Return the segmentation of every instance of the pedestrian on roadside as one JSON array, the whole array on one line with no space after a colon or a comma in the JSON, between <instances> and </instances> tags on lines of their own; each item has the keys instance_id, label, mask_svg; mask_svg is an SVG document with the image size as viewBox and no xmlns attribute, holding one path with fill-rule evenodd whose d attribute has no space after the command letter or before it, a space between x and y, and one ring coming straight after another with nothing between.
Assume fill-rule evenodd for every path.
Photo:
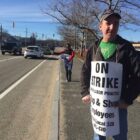
<instances>
[{"instance_id":1,"label":"pedestrian on roadside","mask_svg":"<svg viewBox=\"0 0 140 140\"><path fill-rule=\"evenodd\" d=\"M106 140L106 138L111 137L115 140L127 140L128 125L127 118L127 110L128 106L133 104L133 102L136 98L140 92L140 56L138 52L134 48L131 43L123 38L117 34L121 17L121 15L113 10L109 9L105 10L100 19L99 28L103 36L103 37L96 42L93 46L88 49L85 61L82 68L81 75L81 85L82 89L81 93L82 97L82 103L91 103L91 110L92 122L94 130L94 134L98 135L98 140ZM118 115L118 130L117 134L115 134L117 130L113 130L116 124L117 113ZM93 136L93 140L95 140L97 137ZM111 113L112 109L115 112Z\"/></svg>"},{"instance_id":2,"label":"pedestrian on roadside","mask_svg":"<svg viewBox=\"0 0 140 140\"><path fill-rule=\"evenodd\" d=\"M66 74L66 80L67 82L71 82L72 72L73 63L73 59L75 55L75 54L72 48L71 47L70 43L67 43L65 50L62 52L60 52L64 54L61 54L61 59L63 59L64 63L65 70Z\"/></svg>"}]
</instances>

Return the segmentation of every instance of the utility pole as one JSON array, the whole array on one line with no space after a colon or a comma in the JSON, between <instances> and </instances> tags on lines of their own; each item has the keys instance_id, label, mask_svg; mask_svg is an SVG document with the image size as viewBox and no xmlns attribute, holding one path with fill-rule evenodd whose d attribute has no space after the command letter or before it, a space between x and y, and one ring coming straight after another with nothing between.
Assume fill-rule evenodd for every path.
<instances>
[{"instance_id":1,"label":"utility pole","mask_svg":"<svg viewBox=\"0 0 140 140\"><path fill-rule=\"evenodd\" d=\"M13 20L12 27L15 28L15 22Z\"/></svg>"},{"instance_id":2,"label":"utility pole","mask_svg":"<svg viewBox=\"0 0 140 140\"><path fill-rule=\"evenodd\" d=\"M25 33L26 33L25 40L25 48L27 44L27 34L28 32L27 27Z\"/></svg>"},{"instance_id":3,"label":"utility pole","mask_svg":"<svg viewBox=\"0 0 140 140\"><path fill-rule=\"evenodd\" d=\"M75 42L74 40L75 51L77 48L77 42L76 44L77 40L77 28L75 26Z\"/></svg>"},{"instance_id":4,"label":"utility pole","mask_svg":"<svg viewBox=\"0 0 140 140\"><path fill-rule=\"evenodd\" d=\"M2 41L2 25L1 23L0 30L0 36L1 34L0 41L0 47L1 49Z\"/></svg>"},{"instance_id":5,"label":"utility pole","mask_svg":"<svg viewBox=\"0 0 140 140\"><path fill-rule=\"evenodd\" d=\"M56 46L55 34L53 34L54 46L55 48Z\"/></svg>"}]
</instances>

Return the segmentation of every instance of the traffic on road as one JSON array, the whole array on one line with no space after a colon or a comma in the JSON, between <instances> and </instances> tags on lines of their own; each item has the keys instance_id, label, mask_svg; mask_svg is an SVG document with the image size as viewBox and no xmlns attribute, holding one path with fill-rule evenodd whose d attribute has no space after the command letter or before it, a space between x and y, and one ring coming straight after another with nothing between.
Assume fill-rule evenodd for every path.
<instances>
[{"instance_id":1,"label":"traffic on road","mask_svg":"<svg viewBox=\"0 0 140 140\"><path fill-rule=\"evenodd\" d=\"M59 79L59 61L56 59L49 60L45 58L43 59L26 59L22 56L6 55L0 55L0 131L0 140L36 140L34 139L43 140L47 140L49 136L51 127L51 117L52 111L53 101L55 94L55 90L57 83Z\"/></svg>"}]
</instances>

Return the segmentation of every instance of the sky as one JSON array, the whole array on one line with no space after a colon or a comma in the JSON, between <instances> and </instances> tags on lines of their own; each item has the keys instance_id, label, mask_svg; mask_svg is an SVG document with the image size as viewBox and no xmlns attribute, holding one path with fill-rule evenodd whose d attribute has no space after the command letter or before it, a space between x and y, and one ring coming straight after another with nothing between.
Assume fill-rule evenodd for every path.
<instances>
[{"instance_id":1,"label":"sky","mask_svg":"<svg viewBox=\"0 0 140 140\"><path fill-rule=\"evenodd\" d=\"M1 8L0 17L0 23L5 30L9 33L13 35L27 37L25 36L30 37L33 33L36 34L37 38L44 39L61 39L61 37L58 33L58 30L57 30L60 25L56 20L49 16L44 14L41 10L41 7L45 7L48 1L52 1L50 0L0 0L0 10ZM130 31L123 29L120 28L119 33L122 37L127 39L131 41L140 41L140 29L135 31ZM15 25L13 29L13 22L15 23L14 26Z\"/></svg>"},{"instance_id":2,"label":"sky","mask_svg":"<svg viewBox=\"0 0 140 140\"><path fill-rule=\"evenodd\" d=\"M45 3L46 5L47 0L0 0L0 10L1 8L0 17L0 24L1 24L3 29L7 31L11 34L14 35L26 37L27 36L25 35L30 36L34 33L37 37L37 38L46 39L59 39L61 38L57 32L59 31L57 29L60 25L54 19L49 16L45 15L41 10L41 7L44 7ZM13 21L14 23L14 29L13 26Z\"/></svg>"}]
</instances>

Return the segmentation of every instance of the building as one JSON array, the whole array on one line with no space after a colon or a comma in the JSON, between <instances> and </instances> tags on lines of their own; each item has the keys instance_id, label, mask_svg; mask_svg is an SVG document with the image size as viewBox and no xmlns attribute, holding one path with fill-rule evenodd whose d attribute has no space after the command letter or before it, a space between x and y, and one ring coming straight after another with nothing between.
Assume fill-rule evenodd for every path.
<instances>
[{"instance_id":1,"label":"building","mask_svg":"<svg viewBox=\"0 0 140 140\"><path fill-rule=\"evenodd\" d=\"M134 46L136 50L140 51L140 43L133 43L132 45Z\"/></svg>"}]
</instances>

